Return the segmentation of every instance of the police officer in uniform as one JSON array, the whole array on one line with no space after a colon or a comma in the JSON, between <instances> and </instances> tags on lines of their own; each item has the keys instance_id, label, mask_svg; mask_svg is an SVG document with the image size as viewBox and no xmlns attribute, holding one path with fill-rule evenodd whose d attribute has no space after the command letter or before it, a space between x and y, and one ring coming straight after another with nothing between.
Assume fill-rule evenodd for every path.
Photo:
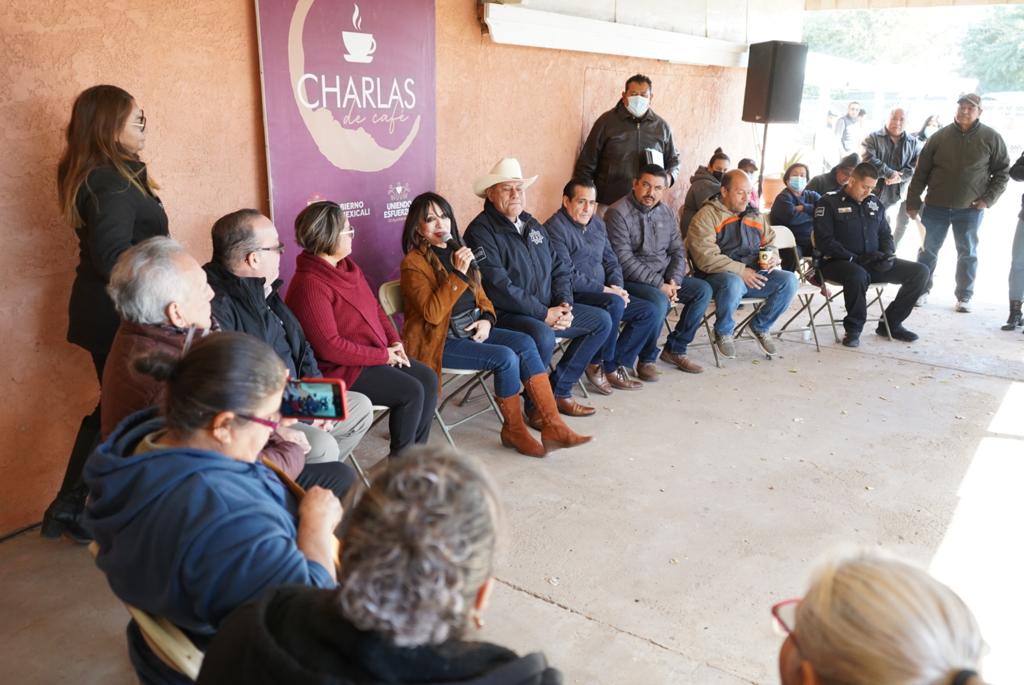
<instances>
[{"instance_id":1,"label":"police officer in uniform","mask_svg":"<svg viewBox=\"0 0 1024 685\"><path fill-rule=\"evenodd\" d=\"M903 322L911 312L918 297L926 291L929 274L922 264L896 258L894 240L885 215L885 208L873 193L879 174L871 164L862 163L856 166L846 186L823 196L816 205L814 213L814 246L820 257L820 268L825 279L842 284L847 314L843 321L845 332L843 346L857 347L867 315L867 290L871 283L899 283L901 287L895 299L885 310L893 339L908 342L917 341L918 335L905 328ZM880 320L875 333L886 336L885 326Z\"/></svg>"}]
</instances>

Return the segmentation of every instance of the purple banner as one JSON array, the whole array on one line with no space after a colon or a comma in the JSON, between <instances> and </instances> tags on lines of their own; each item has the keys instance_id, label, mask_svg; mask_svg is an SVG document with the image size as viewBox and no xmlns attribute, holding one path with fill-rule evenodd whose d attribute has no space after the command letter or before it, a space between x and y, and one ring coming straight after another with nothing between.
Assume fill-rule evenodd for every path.
<instances>
[{"instance_id":1,"label":"purple banner","mask_svg":"<svg viewBox=\"0 0 1024 685\"><path fill-rule=\"evenodd\" d=\"M418 193L434 189L436 141L435 112L435 17L433 0L257 0L261 64L272 217L287 248L280 269L286 281L294 271L297 249L294 236L294 217L312 201L327 199L341 203L356 230L353 254L375 289L381 282L397 277L401 255L400 236L409 203Z\"/></svg>"}]
</instances>

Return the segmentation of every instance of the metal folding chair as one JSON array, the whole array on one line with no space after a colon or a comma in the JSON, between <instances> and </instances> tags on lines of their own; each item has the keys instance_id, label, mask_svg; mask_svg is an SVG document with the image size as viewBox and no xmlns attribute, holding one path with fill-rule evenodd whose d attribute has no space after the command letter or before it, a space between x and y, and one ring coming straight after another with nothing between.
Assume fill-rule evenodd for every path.
<instances>
[{"instance_id":1,"label":"metal folding chair","mask_svg":"<svg viewBox=\"0 0 1024 685\"><path fill-rule=\"evenodd\" d=\"M737 321L734 331L734 336L737 340L747 328L759 309L764 303L764 299L758 298L742 298L737 306L749 306L752 310ZM702 317L701 323L708 337L708 344L712 351L715 364L717 368L721 368L721 362L715 342L715 335L711 323L711 319L716 310L713 297ZM670 322L670 316L675 314L677 320L681 313L679 303L673 303L670 307L664 322L666 330L671 333L673 328ZM696 273L695 266L688 255L687 262L689 266L689 275ZM703 342L689 345L695 347L703 346ZM770 359L770 355L765 356Z\"/></svg>"},{"instance_id":2,"label":"metal folding chair","mask_svg":"<svg viewBox=\"0 0 1024 685\"><path fill-rule=\"evenodd\" d=\"M564 354L572 340L569 338L556 337L555 342L555 351ZM577 380L577 385L580 389L583 398L589 398L589 393L583 381L583 376ZM554 372L555 368L555 363L554 356L553 354L549 367L550 372Z\"/></svg>"},{"instance_id":3,"label":"metal folding chair","mask_svg":"<svg viewBox=\"0 0 1024 685\"><path fill-rule=\"evenodd\" d=\"M492 392L485 381L492 375L492 371L442 368L441 373L441 386L442 390L454 385L455 387L446 393L442 392L442 399L435 409L434 416L451 448L457 447L450 431L481 415L492 411L501 423L502 418ZM459 407L468 399L469 395L477 387L481 387L488 403L487 406L469 415L450 423L445 420L442 414L443 409L465 391L462 401L456 403ZM382 283L378 291L378 298L382 307L396 329L400 330L395 319L395 315L402 312L403 308L400 281L394 280ZM383 418L386 411L374 418L374 424ZM388 407L378 407L384 411Z\"/></svg>"},{"instance_id":4,"label":"metal folding chair","mask_svg":"<svg viewBox=\"0 0 1024 685\"><path fill-rule=\"evenodd\" d=\"M834 337L836 343L841 342L831 304L843 291L843 287L840 283L826 279L816 258L813 265L821 284L821 291L826 301L813 312L813 316L817 316L823 309L827 310ZM887 283L879 283L868 286L875 290L875 296L867 302L866 310L870 311L871 307L877 303L880 311L880 317L886 332L886 336L890 341L893 339L891 329L885 311L884 303L882 299ZM838 288L834 293L827 288L828 284ZM814 241L812 234L812 246Z\"/></svg>"},{"instance_id":5,"label":"metal folding chair","mask_svg":"<svg viewBox=\"0 0 1024 685\"><path fill-rule=\"evenodd\" d=\"M808 330L812 333L817 352L821 352L814 319L815 312L812 306L813 298L821 292L821 288L807 281L814 272L813 257L798 257L796 261L796 274L800 280L796 296L800 306L796 313L791 316L775 334L781 339L784 333L802 332ZM789 227L778 225L772 225L775 232L775 240L774 244L780 251L784 249L793 250L794 254L798 255L796 239ZM808 325L799 329L787 330L789 325L805 311L808 316Z\"/></svg>"}]
</instances>

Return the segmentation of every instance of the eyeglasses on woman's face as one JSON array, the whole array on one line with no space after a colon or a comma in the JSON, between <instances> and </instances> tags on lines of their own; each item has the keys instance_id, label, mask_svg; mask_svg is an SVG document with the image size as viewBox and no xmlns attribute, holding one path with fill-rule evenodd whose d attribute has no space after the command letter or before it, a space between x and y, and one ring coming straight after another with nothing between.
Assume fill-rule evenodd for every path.
<instances>
[{"instance_id":1,"label":"eyeglasses on woman's face","mask_svg":"<svg viewBox=\"0 0 1024 685\"><path fill-rule=\"evenodd\" d=\"M773 628L781 635L786 635L795 638L794 630L795 626L796 610L802 600L799 598L782 600L771 607L771 611L773 618Z\"/></svg>"},{"instance_id":2,"label":"eyeglasses on woman's face","mask_svg":"<svg viewBox=\"0 0 1024 685\"><path fill-rule=\"evenodd\" d=\"M238 413L237 416L242 419L248 421L267 427L274 431L280 426L281 418L280 412L279 411L266 418L262 418L247 414Z\"/></svg>"},{"instance_id":3,"label":"eyeglasses on woman's face","mask_svg":"<svg viewBox=\"0 0 1024 685\"><path fill-rule=\"evenodd\" d=\"M145 132L147 123L147 120L144 114L144 111L140 110L138 117L133 121L129 122L129 125L134 126L140 129L140 132Z\"/></svg>"}]
</instances>

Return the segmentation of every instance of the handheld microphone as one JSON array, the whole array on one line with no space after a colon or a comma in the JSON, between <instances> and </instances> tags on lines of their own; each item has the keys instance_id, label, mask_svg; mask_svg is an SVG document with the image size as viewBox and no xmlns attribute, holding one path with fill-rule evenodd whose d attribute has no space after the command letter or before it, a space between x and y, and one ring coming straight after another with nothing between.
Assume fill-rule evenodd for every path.
<instances>
[{"instance_id":1,"label":"handheld microphone","mask_svg":"<svg viewBox=\"0 0 1024 685\"><path fill-rule=\"evenodd\" d=\"M478 265L486 260L486 256L482 247L478 247L472 250L473 256L470 262ZM454 252L464 247L450 234L445 243L447 247L451 249Z\"/></svg>"}]
</instances>

